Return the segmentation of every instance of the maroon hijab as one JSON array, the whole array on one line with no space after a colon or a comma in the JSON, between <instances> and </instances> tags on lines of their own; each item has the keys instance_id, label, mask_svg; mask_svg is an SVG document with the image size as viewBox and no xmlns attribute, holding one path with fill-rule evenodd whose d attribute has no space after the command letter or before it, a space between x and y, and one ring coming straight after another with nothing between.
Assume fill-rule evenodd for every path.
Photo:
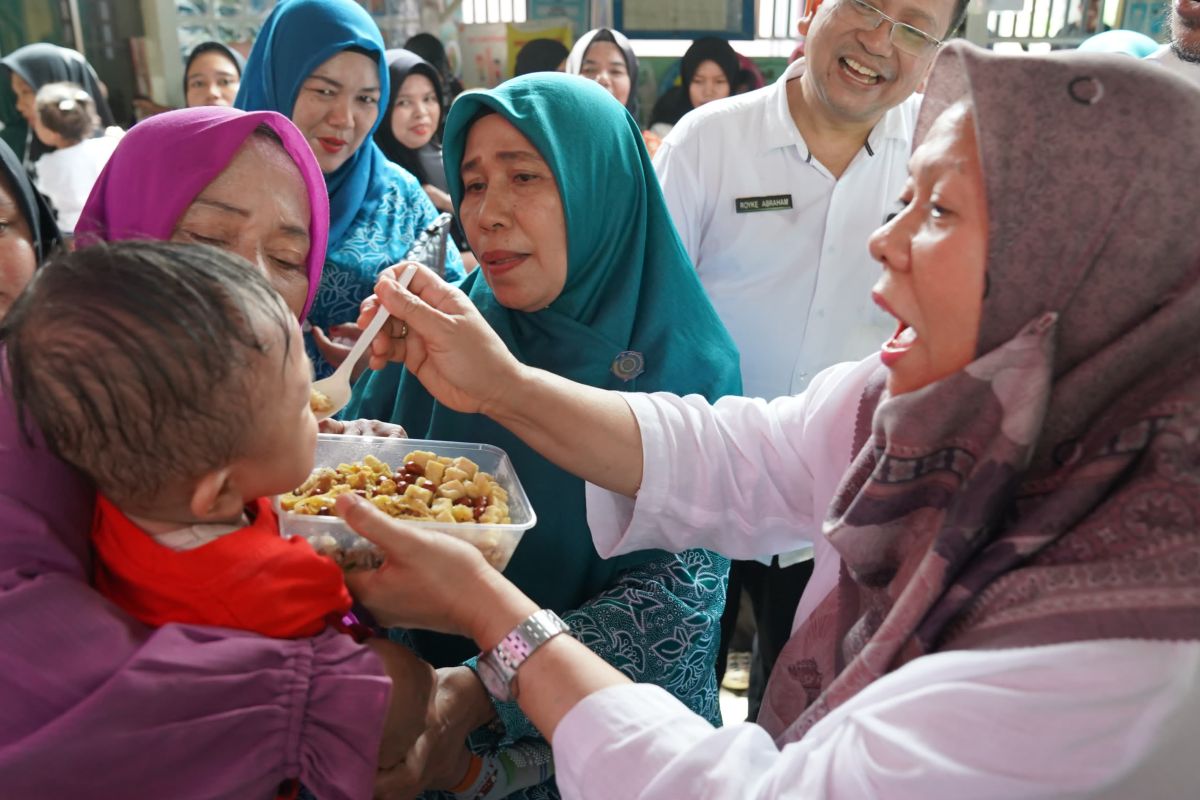
<instances>
[{"instance_id":1,"label":"maroon hijab","mask_svg":"<svg viewBox=\"0 0 1200 800\"><path fill-rule=\"evenodd\" d=\"M977 359L957 374L907 395L863 398L859 450L828 513L824 533L843 559L839 584L794 634L771 675L760 721L781 743L797 740L820 718L879 677L918 657L947 649L992 649L1111 638L1198 639L1200 635L1200 229L1194 217L1195 170L1179 156L1181 144L1200 130L1200 92L1173 74L1120 56L1072 53L1005 57L956 42L943 51L932 74L917 130L917 144L941 111L962 98L972 103L989 205L988 293L984 302Z\"/></svg>"}]
</instances>

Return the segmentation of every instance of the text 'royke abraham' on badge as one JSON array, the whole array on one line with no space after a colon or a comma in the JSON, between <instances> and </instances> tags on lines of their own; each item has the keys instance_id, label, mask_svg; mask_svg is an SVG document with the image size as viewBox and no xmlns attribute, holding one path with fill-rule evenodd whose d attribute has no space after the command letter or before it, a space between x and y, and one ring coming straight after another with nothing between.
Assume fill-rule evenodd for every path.
<instances>
[{"instance_id":1,"label":"text 'royke abraham' on badge","mask_svg":"<svg viewBox=\"0 0 1200 800\"><path fill-rule=\"evenodd\" d=\"M735 198L736 213L744 213L764 211L785 210L793 208L792 195L786 194L753 197Z\"/></svg>"}]
</instances>

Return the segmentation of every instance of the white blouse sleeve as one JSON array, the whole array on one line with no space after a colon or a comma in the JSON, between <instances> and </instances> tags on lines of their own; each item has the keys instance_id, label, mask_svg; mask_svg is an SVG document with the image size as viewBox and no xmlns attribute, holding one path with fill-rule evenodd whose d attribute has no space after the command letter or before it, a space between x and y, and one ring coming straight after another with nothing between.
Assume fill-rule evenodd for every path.
<instances>
[{"instance_id":1,"label":"white blouse sleeve","mask_svg":"<svg viewBox=\"0 0 1200 800\"><path fill-rule=\"evenodd\" d=\"M879 365L875 355L861 362L835 365L818 375L804 394L767 401L729 396L712 405L699 396L680 397L664 393L623 395L637 419L642 435L644 466L642 483L635 502L589 484L587 488L588 520L598 552L606 557L642 549L659 548L676 552L695 547L709 548L732 558L752 558L791 551L816 538L825 510L850 460L857 406L868 377Z\"/></svg>"},{"instance_id":2,"label":"white blouse sleeve","mask_svg":"<svg viewBox=\"0 0 1200 800\"><path fill-rule=\"evenodd\" d=\"M798 800L925 800L929 798L1171 798L1193 796L1197 743L1200 739L1200 642L1107 640L997 651L952 651L923 657L880 679L821 721L800 741L779 750L764 730L748 722L715 729L658 687L642 685L615 686L589 696L562 718L553 741L557 779L564 798L666 800L695 797L723 800L794 798Z\"/></svg>"}]
</instances>

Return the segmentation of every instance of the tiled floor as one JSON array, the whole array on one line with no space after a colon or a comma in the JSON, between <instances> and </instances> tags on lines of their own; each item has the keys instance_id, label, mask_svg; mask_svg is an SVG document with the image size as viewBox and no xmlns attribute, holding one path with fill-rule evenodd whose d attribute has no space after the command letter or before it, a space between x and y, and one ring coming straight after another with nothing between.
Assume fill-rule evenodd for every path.
<instances>
[{"instance_id":1,"label":"tiled floor","mask_svg":"<svg viewBox=\"0 0 1200 800\"><path fill-rule=\"evenodd\" d=\"M748 702L744 695L735 694L724 689L720 689L719 701L723 720L725 724L744 721L747 713Z\"/></svg>"}]
</instances>

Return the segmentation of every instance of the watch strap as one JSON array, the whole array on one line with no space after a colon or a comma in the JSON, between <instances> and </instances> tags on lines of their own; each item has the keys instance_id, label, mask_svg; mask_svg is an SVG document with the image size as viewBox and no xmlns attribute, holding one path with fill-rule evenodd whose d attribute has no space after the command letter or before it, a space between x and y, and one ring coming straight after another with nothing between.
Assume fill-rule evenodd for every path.
<instances>
[{"instance_id":1,"label":"watch strap","mask_svg":"<svg viewBox=\"0 0 1200 800\"><path fill-rule=\"evenodd\" d=\"M519 624L492 649L481 654L477 662L477 673L490 694L499 702L510 702L516 699L515 682L517 671L523 662L542 645L560 633L570 633L570 627L550 609L540 609Z\"/></svg>"}]
</instances>

